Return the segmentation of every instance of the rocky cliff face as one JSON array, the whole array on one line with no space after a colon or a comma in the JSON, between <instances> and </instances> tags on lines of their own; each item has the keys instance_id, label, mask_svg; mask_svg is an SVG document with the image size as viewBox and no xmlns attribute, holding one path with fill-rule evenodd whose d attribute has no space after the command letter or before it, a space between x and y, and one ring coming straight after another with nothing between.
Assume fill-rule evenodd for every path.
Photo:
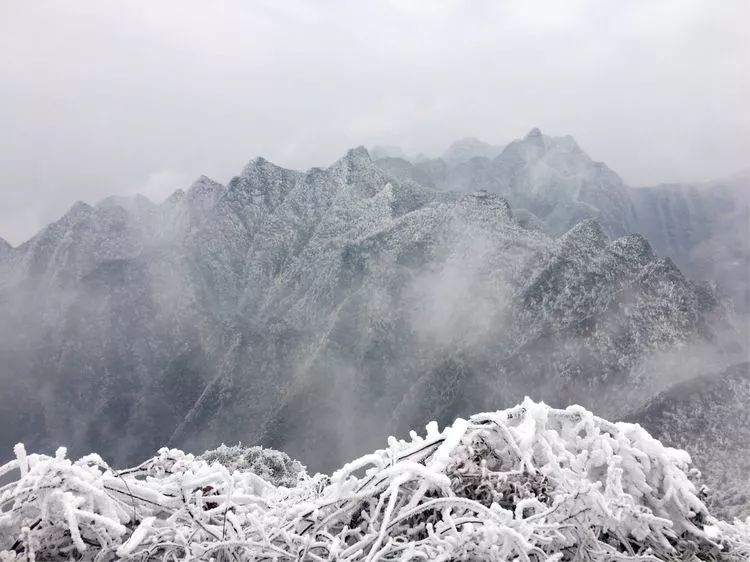
<instances>
[{"instance_id":1,"label":"rocky cliff face","mask_svg":"<svg viewBox=\"0 0 750 562\"><path fill-rule=\"evenodd\" d=\"M672 184L631 190L638 218L639 228L653 243L660 253L671 256L682 269L694 277L714 281L732 298L738 310L743 313L750 312L750 233L750 174L746 173L704 184Z\"/></svg>"},{"instance_id":2,"label":"rocky cliff face","mask_svg":"<svg viewBox=\"0 0 750 562\"><path fill-rule=\"evenodd\" d=\"M646 239L636 235L609 237L616 225L632 219L629 205L620 205L607 229L595 220L582 220L556 238L518 218L505 198L485 191L462 193L437 190L387 174L361 147L328 168L299 173L256 158L225 186L204 177L158 206L142 199L110 199L94 207L78 203L65 216L10 253L0 287L0 375L5 391L0 406L0 444L6 452L19 439L38 449L67 444L75 454L95 449L124 465L166 443L199 450L223 441L258 442L284 449L315 469L334 466L346 457L366 451L390 432L400 432L431 419L452 420L456 415L513 404L527 395L559 404L577 401L610 415L641 403L663 388L669 376L650 368L659 357L689 344L713 346L718 331L730 330L724 308L713 292L686 279L669 259L656 257ZM529 165L540 170L565 162L570 143L553 146L533 133L493 165L511 172L510 194L532 187L519 176ZM593 166L591 184L572 179L565 187L582 201L596 201L606 181L618 188L609 197L619 202L620 184L611 172Z\"/></svg>"}]
</instances>

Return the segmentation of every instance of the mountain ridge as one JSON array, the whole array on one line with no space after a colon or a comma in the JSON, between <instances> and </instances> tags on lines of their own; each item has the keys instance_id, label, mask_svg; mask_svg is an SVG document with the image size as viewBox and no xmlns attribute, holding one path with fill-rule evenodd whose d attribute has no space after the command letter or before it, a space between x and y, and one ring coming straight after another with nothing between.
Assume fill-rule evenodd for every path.
<instances>
[{"instance_id":1,"label":"mountain ridge","mask_svg":"<svg viewBox=\"0 0 750 562\"><path fill-rule=\"evenodd\" d=\"M604 163L591 160L571 136L551 137L534 128L525 137L511 142L494 160L478 157L451 167L440 161L430 161L429 170L422 164L378 162L391 174L440 189L470 191L479 188L505 196L520 214L528 213L528 222L559 236L579 221L591 218L598 220L609 234L615 236L636 232L645 234L659 254L670 257L686 272L700 280L717 282L722 290L734 300L741 314L750 313L750 283L746 272L750 269L750 175L743 171L708 182L661 184L657 186L629 186Z\"/></svg>"},{"instance_id":2,"label":"mountain ridge","mask_svg":"<svg viewBox=\"0 0 750 562\"><path fill-rule=\"evenodd\" d=\"M464 164L470 160L479 159L479 161L496 160L506 149L513 147L512 151L518 151L519 147L528 146L536 147L542 155L550 151L561 151L578 155L595 168L600 168L610 174L616 183L625 185L622 179L603 162L591 160L571 135L551 136L545 134L535 126L523 138L517 139L504 146L488 144L472 136L453 142L458 145L466 141L475 141L482 146L495 147L499 152L495 158L489 158L475 154L458 164ZM750 173L746 170L741 170L735 173L712 180L697 182L667 182L652 186L647 185L627 186L631 190L675 189L675 190L704 188L710 189L716 186L731 185L735 182L750 181ZM158 206L170 199L181 197L182 189L177 189L160 203L153 202L148 198L140 194L129 196L109 196L96 203L95 206L120 206L124 207L141 204ZM261 155L250 160L243 169L240 175L233 177L227 185L250 173L254 166L268 166L288 173L301 174L305 172L284 168L272 163ZM428 159L415 163L402 156L390 155L380 158L371 158L373 162L393 160L406 163L412 166L430 164L440 161L440 158ZM57 221L52 221L54 223L90 204L79 201ZM210 182L219 185L223 184L201 174L193 183ZM370 158L368 150L362 145L348 152L359 152L360 156L366 154ZM16 245L19 247L27 243L30 239ZM740 187L736 187L737 192L745 193ZM398 147L385 147L393 151ZM512 159L509 154L504 160ZM374 147L374 151L383 147ZM520 210L526 208L519 206Z\"/></svg>"},{"instance_id":3,"label":"mountain ridge","mask_svg":"<svg viewBox=\"0 0 750 562\"><path fill-rule=\"evenodd\" d=\"M453 192L430 188L386 174L359 146L328 167L299 172L282 168L260 158L252 160L225 186L204 176L156 206L78 205L22 247L0 294L0 303L16 302L5 314L0 349L9 362L1 376L15 402L0 409L4 428L24 427L24 440L43 448L65 440L75 449L90 445L117 459L132 459L165 443L194 448L211 447L219 434L227 440L257 441L287 450L314 466L325 466L365 449L386 431L398 432L433 417L439 420L483 407L491 399L518 400L530 393L542 399L594 401L615 414L625 392L637 404L663 388L648 366L658 355L694 341L709 342L729 314L713 293L687 280L669 260L657 258L644 237L610 237L602 225L587 218L556 239L519 221L507 199L489 191ZM340 415L348 421L356 442L344 434L322 459L329 432L340 431ZM74 423L69 408L83 399L90 411ZM6 428L2 442L18 441L18 435ZM113 445L108 436L119 431L121 438Z\"/></svg>"}]
</instances>

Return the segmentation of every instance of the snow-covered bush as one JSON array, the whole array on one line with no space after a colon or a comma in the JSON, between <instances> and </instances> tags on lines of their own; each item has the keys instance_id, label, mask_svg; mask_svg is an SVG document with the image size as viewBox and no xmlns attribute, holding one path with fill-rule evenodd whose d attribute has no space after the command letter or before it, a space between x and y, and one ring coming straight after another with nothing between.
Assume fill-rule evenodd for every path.
<instances>
[{"instance_id":1,"label":"snow-covered bush","mask_svg":"<svg viewBox=\"0 0 750 562\"><path fill-rule=\"evenodd\" d=\"M662 446L638 425L608 422L577 406L560 410L527 400L516 408L460 419L441 432L433 422L422 437L413 432L408 440L389 439L388 447L351 462L330 476L301 474L296 487L276 487L247 469L229 469L212 458L238 459L225 451L200 459L176 450L161 449L157 456L136 467L117 472L94 454L72 462L61 449L55 457L27 453L18 445L15 460L0 468L0 476L14 471L19 478L0 488L0 559L73 560L441 560L522 561L703 560L746 561L750 555L750 523L719 521L711 516L690 477L690 459L686 453Z\"/></svg>"},{"instance_id":2,"label":"snow-covered bush","mask_svg":"<svg viewBox=\"0 0 750 562\"><path fill-rule=\"evenodd\" d=\"M291 487L297 485L301 476L306 472L304 465L293 459L283 452L258 446L245 447L240 444L233 446L222 445L217 448L205 452L198 458L209 463L219 463L230 471L252 472L275 486L282 486Z\"/></svg>"}]
</instances>

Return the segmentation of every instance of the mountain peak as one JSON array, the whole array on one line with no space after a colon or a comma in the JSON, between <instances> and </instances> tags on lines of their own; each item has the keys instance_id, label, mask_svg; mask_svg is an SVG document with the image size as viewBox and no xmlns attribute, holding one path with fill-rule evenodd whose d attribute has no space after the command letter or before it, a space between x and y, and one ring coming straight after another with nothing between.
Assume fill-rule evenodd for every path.
<instances>
[{"instance_id":1,"label":"mountain peak","mask_svg":"<svg viewBox=\"0 0 750 562\"><path fill-rule=\"evenodd\" d=\"M530 155L533 154L537 157L543 156L547 151L548 145L552 139L549 137L543 134L539 128L533 128L522 138L514 141L508 146L514 146L516 150L520 149Z\"/></svg>"},{"instance_id":2,"label":"mountain peak","mask_svg":"<svg viewBox=\"0 0 750 562\"><path fill-rule=\"evenodd\" d=\"M637 264L643 266L655 260L656 257L650 244L641 234L630 234L629 235L618 238L609 245L610 252L623 257L629 261Z\"/></svg>"},{"instance_id":3,"label":"mountain peak","mask_svg":"<svg viewBox=\"0 0 750 562\"><path fill-rule=\"evenodd\" d=\"M203 192L213 192L222 187L222 185L208 177L204 175L202 175L197 178L189 188L188 193Z\"/></svg>"},{"instance_id":4,"label":"mountain peak","mask_svg":"<svg viewBox=\"0 0 750 562\"><path fill-rule=\"evenodd\" d=\"M607 245L608 238L600 223L596 220L590 218L581 221L574 226L560 238L561 247L566 248L576 248L574 249L588 248L600 250Z\"/></svg>"},{"instance_id":5,"label":"mountain peak","mask_svg":"<svg viewBox=\"0 0 750 562\"><path fill-rule=\"evenodd\" d=\"M240 175L241 178L255 179L256 181L261 176L276 176L283 173L287 173L292 171L277 165L261 156L259 156L254 158L245 165Z\"/></svg>"},{"instance_id":6,"label":"mountain peak","mask_svg":"<svg viewBox=\"0 0 750 562\"><path fill-rule=\"evenodd\" d=\"M520 158L525 161L535 160L545 158L551 158L556 162L555 166L559 166L562 162L566 162L563 168L568 167L576 162L581 166L594 170L599 169L605 172L610 172L605 164L592 161L590 157L580 147L572 135L556 136L545 135L539 128L532 128L525 137L515 140L508 145L507 149L497 157L496 161L508 160L512 161Z\"/></svg>"},{"instance_id":7,"label":"mountain peak","mask_svg":"<svg viewBox=\"0 0 750 562\"><path fill-rule=\"evenodd\" d=\"M267 166L272 165L268 160L261 156L257 156L249 161L243 168L240 177L249 177L254 175L264 168L269 167Z\"/></svg>"},{"instance_id":8,"label":"mountain peak","mask_svg":"<svg viewBox=\"0 0 750 562\"><path fill-rule=\"evenodd\" d=\"M540 138L543 136L541 131L540 129L535 127L530 130L525 137L526 139L535 138Z\"/></svg>"},{"instance_id":9,"label":"mountain peak","mask_svg":"<svg viewBox=\"0 0 750 562\"><path fill-rule=\"evenodd\" d=\"M184 189L179 188L173 192L170 196L165 199L164 204L168 205L173 205L178 203L183 200L186 195Z\"/></svg>"},{"instance_id":10,"label":"mountain peak","mask_svg":"<svg viewBox=\"0 0 750 562\"><path fill-rule=\"evenodd\" d=\"M345 156L345 160L352 162L371 162L370 155L368 151L365 147L360 145L360 146L350 149Z\"/></svg>"},{"instance_id":11,"label":"mountain peak","mask_svg":"<svg viewBox=\"0 0 750 562\"><path fill-rule=\"evenodd\" d=\"M374 166L369 153L364 146L358 146L347 151L346 155L335 162L329 169L330 171L339 170L345 170L349 172L356 170L362 170Z\"/></svg>"},{"instance_id":12,"label":"mountain peak","mask_svg":"<svg viewBox=\"0 0 750 562\"><path fill-rule=\"evenodd\" d=\"M571 135L557 136L544 135L539 128L532 128L522 140L527 144L531 144L541 146L548 150L552 150L557 152L578 153L585 154Z\"/></svg>"},{"instance_id":13,"label":"mountain peak","mask_svg":"<svg viewBox=\"0 0 750 562\"><path fill-rule=\"evenodd\" d=\"M207 206L211 206L225 189L223 185L218 183L202 174L190 187L187 191L188 200L194 202L200 202L201 205Z\"/></svg>"},{"instance_id":14,"label":"mountain peak","mask_svg":"<svg viewBox=\"0 0 750 562\"><path fill-rule=\"evenodd\" d=\"M68 211L62 217L59 222L70 223L77 222L85 218L90 215L94 208L82 201L76 201Z\"/></svg>"}]
</instances>

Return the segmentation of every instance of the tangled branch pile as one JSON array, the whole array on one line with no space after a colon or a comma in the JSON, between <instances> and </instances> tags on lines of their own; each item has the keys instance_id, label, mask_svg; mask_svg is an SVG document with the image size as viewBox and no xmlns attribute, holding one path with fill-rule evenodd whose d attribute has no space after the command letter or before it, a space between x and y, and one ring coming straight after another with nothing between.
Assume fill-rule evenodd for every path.
<instances>
[{"instance_id":1,"label":"tangled branch pile","mask_svg":"<svg viewBox=\"0 0 750 562\"><path fill-rule=\"evenodd\" d=\"M0 560L341 560L493 560L555 561L578 560L750 560L750 523L718 521L709 514L691 478L688 454L662 445L637 425L607 422L576 406L561 411L528 400L512 409L460 419L441 432L431 423L424 438L412 432L410 441L390 439L388 447L347 464L331 476L301 474L293 487L274 486L249 470L228 470L226 466L174 450L161 449L157 456L136 467L117 472L93 454L72 462L61 449L55 457L25 453L23 446L16 446L16 459L0 468L0 476L16 470L20 477L0 489Z\"/></svg>"}]
</instances>

